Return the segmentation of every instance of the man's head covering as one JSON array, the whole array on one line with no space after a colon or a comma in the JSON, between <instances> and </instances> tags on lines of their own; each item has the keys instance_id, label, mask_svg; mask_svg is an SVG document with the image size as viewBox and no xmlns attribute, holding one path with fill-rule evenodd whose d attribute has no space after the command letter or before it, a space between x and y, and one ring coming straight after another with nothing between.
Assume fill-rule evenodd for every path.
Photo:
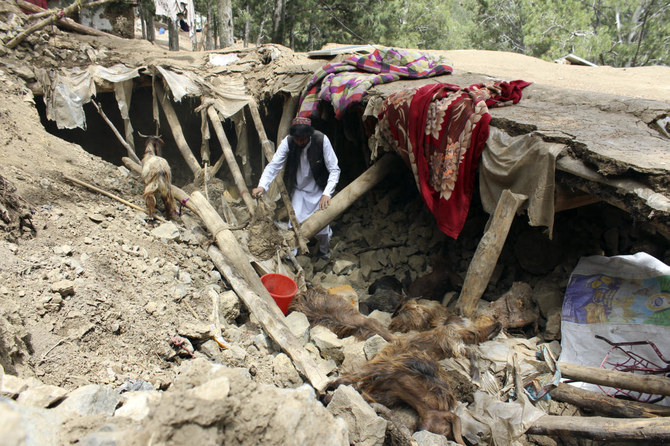
<instances>
[{"instance_id":1,"label":"man's head covering","mask_svg":"<svg viewBox=\"0 0 670 446\"><path fill-rule=\"evenodd\" d=\"M292 122L292 125L304 125L311 126L311 119L306 117L298 116L299 117L295 117Z\"/></svg>"},{"instance_id":2,"label":"man's head covering","mask_svg":"<svg viewBox=\"0 0 670 446\"><path fill-rule=\"evenodd\" d=\"M289 130L289 134L294 137L299 138L308 138L312 136L315 131L311 125L311 119L306 117L299 116L292 119L292 125Z\"/></svg>"}]
</instances>

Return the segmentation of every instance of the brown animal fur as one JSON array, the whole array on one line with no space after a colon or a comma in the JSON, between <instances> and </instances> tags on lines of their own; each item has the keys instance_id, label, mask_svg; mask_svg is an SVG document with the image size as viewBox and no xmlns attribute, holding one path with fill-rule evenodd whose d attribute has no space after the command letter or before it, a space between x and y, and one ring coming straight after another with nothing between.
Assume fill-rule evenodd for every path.
<instances>
[{"instance_id":1,"label":"brown animal fur","mask_svg":"<svg viewBox=\"0 0 670 446\"><path fill-rule=\"evenodd\" d=\"M343 384L354 386L369 401L389 406L405 403L417 411L420 421L419 430L426 430L455 439L459 444L465 444L461 436L461 421L452 411L455 405L455 398L448 384L446 373L428 353L420 351L403 352L384 349L373 359L365 364L360 371L346 374L330 385L331 389Z\"/></svg>"},{"instance_id":2,"label":"brown animal fur","mask_svg":"<svg viewBox=\"0 0 670 446\"><path fill-rule=\"evenodd\" d=\"M389 328L393 332L424 331L436 326L442 320L449 317L452 313L445 307L440 302L423 299L410 299L400 306L395 312Z\"/></svg>"},{"instance_id":3,"label":"brown animal fur","mask_svg":"<svg viewBox=\"0 0 670 446\"><path fill-rule=\"evenodd\" d=\"M145 185L143 196L147 206L149 218L153 220L156 203L155 192L159 193L165 206L165 216L169 221L172 217L174 212L174 199L171 188L171 170L169 164L164 158L160 157L161 149L164 143L159 137L148 137L145 147L145 152L142 161L142 175Z\"/></svg>"},{"instance_id":4,"label":"brown animal fur","mask_svg":"<svg viewBox=\"0 0 670 446\"><path fill-rule=\"evenodd\" d=\"M366 317L361 314L345 300L337 296L329 294L322 290L311 289L303 293L298 294L289 305L289 311L299 311L306 315L311 325L320 325L328 328L341 338L353 336L360 340L365 340L377 334L389 342L394 340L395 336L378 321Z\"/></svg>"},{"instance_id":5,"label":"brown animal fur","mask_svg":"<svg viewBox=\"0 0 670 446\"><path fill-rule=\"evenodd\" d=\"M452 271L446 259L440 255L434 255L431 260L432 271L414 280L409 286L407 291L408 297L421 297L434 300L441 302L446 292L453 290L461 289L464 280L456 273Z\"/></svg>"}]
</instances>

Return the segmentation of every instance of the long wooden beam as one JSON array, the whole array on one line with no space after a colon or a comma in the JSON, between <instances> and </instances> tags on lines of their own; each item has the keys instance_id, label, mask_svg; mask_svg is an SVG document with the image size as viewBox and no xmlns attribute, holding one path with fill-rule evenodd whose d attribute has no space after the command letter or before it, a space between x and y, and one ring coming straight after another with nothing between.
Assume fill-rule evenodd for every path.
<instances>
[{"instance_id":1,"label":"long wooden beam","mask_svg":"<svg viewBox=\"0 0 670 446\"><path fill-rule=\"evenodd\" d=\"M488 285L508 234L512 222L518 208L526 199L526 195L516 194L507 189L502 192L497 205L489 221L489 226L480 241L468 269L457 305L463 315L470 317L474 314L479 300Z\"/></svg>"},{"instance_id":2,"label":"long wooden beam","mask_svg":"<svg viewBox=\"0 0 670 446\"><path fill-rule=\"evenodd\" d=\"M586 438L596 440L641 440L649 442L655 442L670 441L670 418L665 417L655 418L627 419L596 417L564 416L556 416L546 415L541 417L533 423L526 433L531 434L578 438Z\"/></svg>"},{"instance_id":3,"label":"long wooden beam","mask_svg":"<svg viewBox=\"0 0 670 446\"><path fill-rule=\"evenodd\" d=\"M90 35L107 37L120 38L120 37L97 29L82 25L67 17L58 18L56 22L58 26L68 30L75 31L83 34ZM51 13L51 12L25 0L15 0L18 6L27 11L35 13Z\"/></svg>"},{"instance_id":4,"label":"long wooden beam","mask_svg":"<svg viewBox=\"0 0 670 446\"><path fill-rule=\"evenodd\" d=\"M660 375L649 375L605 369L572 364L564 362L559 362L558 366L563 377L578 381L618 388L622 388L648 394L670 396L670 378Z\"/></svg>"},{"instance_id":5,"label":"long wooden beam","mask_svg":"<svg viewBox=\"0 0 670 446\"><path fill-rule=\"evenodd\" d=\"M311 216L302 223L301 230L305 237L312 237L336 218L352 205L355 201L365 194L377 184L388 174L399 169L403 166L401 159L395 154L389 153L384 155L374 164L357 178L332 198L330 206L324 210L318 210Z\"/></svg>"},{"instance_id":6,"label":"long wooden beam","mask_svg":"<svg viewBox=\"0 0 670 446\"><path fill-rule=\"evenodd\" d=\"M198 162L190 148L186 140L181 126L175 111L160 80L155 83L156 93L165 115L179 150L189 168L195 176L199 175L201 169Z\"/></svg>"},{"instance_id":7,"label":"long wooden beam","mask_svg":"<svg viewBox=\"0 0 670 446\"><path fill-rule=\"evenodd\" d=\"M250 195L248 188L236 160L230 144L227 138L219 117L214 107L210 106L206 111L213 126L229 168L233 177L235 183L251 215L255 215L255 203Z\"/></svg>"}]
</instances>

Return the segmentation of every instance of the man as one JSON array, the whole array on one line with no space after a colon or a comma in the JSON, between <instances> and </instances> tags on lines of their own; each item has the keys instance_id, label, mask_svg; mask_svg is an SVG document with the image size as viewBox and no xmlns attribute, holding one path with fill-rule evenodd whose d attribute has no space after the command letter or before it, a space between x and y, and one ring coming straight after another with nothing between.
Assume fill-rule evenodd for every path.
<instances>
[{"instance_id":1,"label":"man","mask_svg":"<svg viewBox=\"0 0 670 446\"><path fill-rule=\"evenodd\" d=\"M340 175L340 171L337 158L330 142L326 135L313 129L310 118L296 117L292 122L289 134L280 144L272 160L265 168L259 181L258 187L252 190L252 196L259 198L266 192L270 184L276 177L286 161L284 180L289 193L292 198L292 204L299 222L303 222L318 209L326 209L329 205ZM319 243L319 256L326 259L330 257L329 244L332 233L331 226L327 226L315 235Z\"/></svg>"}]
</instances>

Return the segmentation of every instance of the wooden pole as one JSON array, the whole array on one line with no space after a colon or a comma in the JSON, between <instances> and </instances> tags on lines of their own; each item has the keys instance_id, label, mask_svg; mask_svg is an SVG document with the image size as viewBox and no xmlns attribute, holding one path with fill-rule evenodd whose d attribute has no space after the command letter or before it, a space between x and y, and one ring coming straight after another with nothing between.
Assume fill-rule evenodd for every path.
<instances>
[{"instance_id":1,"label":"wooden pole","mask_svg":"<svg viewBox=\"0 0 670 446\"><path fill-rule=\"evenodd\" d=\"M128 154L132 160L141 165L141 162L134 150L126 140L122 136L120 133L109 119L96 101L92 99L91 101L100 115L110 128L113 132L119 141L126 149Z\"/></svg>"},{"instance_id":2,"label":"wooden pole","mask_svg":"<svg viewBox=\"0 0 670 446\"><path fill-rule=\"evenodd\" d=\"M162 107L175 140L178 147L189 168L196 178L200 173L201 169L184 136L183 131L171 102L167 96L166 92L160 81L154 83L154 86L158 99Z\"/></svg>"},{"instance_id":3,"label":"wooden pole","mask_svg":"<svg viewBox=\"0 0 670 446\"><path fill-rule=\"evenodd\" d=\"M108 37L119 38L121 37L86 26L82 25L67 17L62 17L57 20L57 25L65 29L78 32L83 34L90 35ZM16 4L24 10L36 13L30 16L30 18L37 18L49 15L57 14L59 10L47 10L25 0L16 0Z\"/></svg>"},{"instance_id":4,"label":"wooden pole","mask_svg":"<svg viewBox=\"0 0 670 446\"><path fill-rule=\"evenodd\" d=\"M557 387L550 392L551 397L555 400L569 403L582 408L588 409L603 415L615 417L640 418L650 418L662 416L670 416L670 407L625 400L611 397L602 393L583 389L564 383L560 383Z\"/></svg>"},{"instance_id":5,"label":"wooden pole","mask_svg":"<svg viewBox=\"0 0 670 446\"><path fill-rule=\"evenodd\" d=\"M207 111L209 118L213 126L230 170L233 176L234 181L251 215L255 215L255 204L244 181L244 179L236 160L230 144L228 140L218 115L214 107L208 107Z\"/></svg>"},{"instance_id":6,"label":"wooden pole","mask_svg":"<svg viewBox=\"0 0 670 446\"><path fill-rule=\"evenodd\" d=\"M647 442L665 442L670 441L670 418L660 417L662 418L623 419L599 417L559 416L545 415L534 421L526 433L530 434L578 438L586 438L596 440L643 440Z\"/></svg>"},{"instance_id":7,"label":"wooden pole","mask_svg":"<svg viewBox=\"0 0 670 446\"><path fill-rule=\"evenodd\" d=\"M278 177L274 180L279 189L282 200L289 214L289 219L295 233L298 247L300 252L304 253L308 252L306 241L306 237L303 236L300 229L300 224L297 219L287 190L281 176L276 176ZM262 147L265 157L270 162L274 155L272 145L268 139L265 131L262 122L256 103L252 100L248 104Z\"/></svg>"},{"instance_id":8,"label":"wooden pole","mask_svg":"<svg viewBox=\"0 0 670 446\"><path fill-rule=\"evenodd\" d=\"M292 121L293 118L296 114L299 102L299 96L291 96L290 93L286 99L285 97L281 119L278 128L276 141L279 142L283 140L287 136L288 136Z\"/></svg>"},{"instance_id":9,"label":"wooden pole","mask_svg":"<svg viewBox=\"0 0 670 446\"><path fill-rule=\"evenodd\" d=\"M382 180L387 174L398 168L402 165L399 157L395 154L387 153L355 180L334 196L329 207L324 210L319 210L303 222L301 229L304 236L308 238L315 235L342 213L359 198L366 193Z\"/></svg>"},{"instance_id":10,"label":"wooden pole","mask_svg":"<svg viewBox=\"0 0 670 446\"><path fill-rule=\"evenodd\" d=\"M191 196L191 201L198 210L198 214L215 238L218 248L211 246L208 251L212 260L245 304L250 312L255 316L265 331L293 360L297 368L310 382L317 391L323 391L329 379L321 373L312 359L285 323L283 315L262 283L259 277L249 262L246 254L239 245L238 241L216 211L200 192L195 191Z\"/></svg>"},{"instance_id":11,"label":"wooden pole","mask_svg":"<svg viewBox=\"0 0 670 446\"><path fill-rule=\"evenodd\" d=\"M670 396L670 378L659 375L650 375L638 374L578 365L563 362L559 362L558 366L563 377L578 381L607 386L626 389L648 394Z\"/></svg>"},{"instance_id":12,"label":"wooden pole","mask_svg":"<svg viewBox=\"0 0 670 446\"><path fill-rule=\"evenodd\" d=\"M505 242L512 222L518 208L527 199L525 195L516 194L507 189L502 192L497 205L489 221L489 226L480 241L468 269L457 305L463 315L470 317L474 314L477 304L488 284Z\"/></svg>"}]
</instances>

